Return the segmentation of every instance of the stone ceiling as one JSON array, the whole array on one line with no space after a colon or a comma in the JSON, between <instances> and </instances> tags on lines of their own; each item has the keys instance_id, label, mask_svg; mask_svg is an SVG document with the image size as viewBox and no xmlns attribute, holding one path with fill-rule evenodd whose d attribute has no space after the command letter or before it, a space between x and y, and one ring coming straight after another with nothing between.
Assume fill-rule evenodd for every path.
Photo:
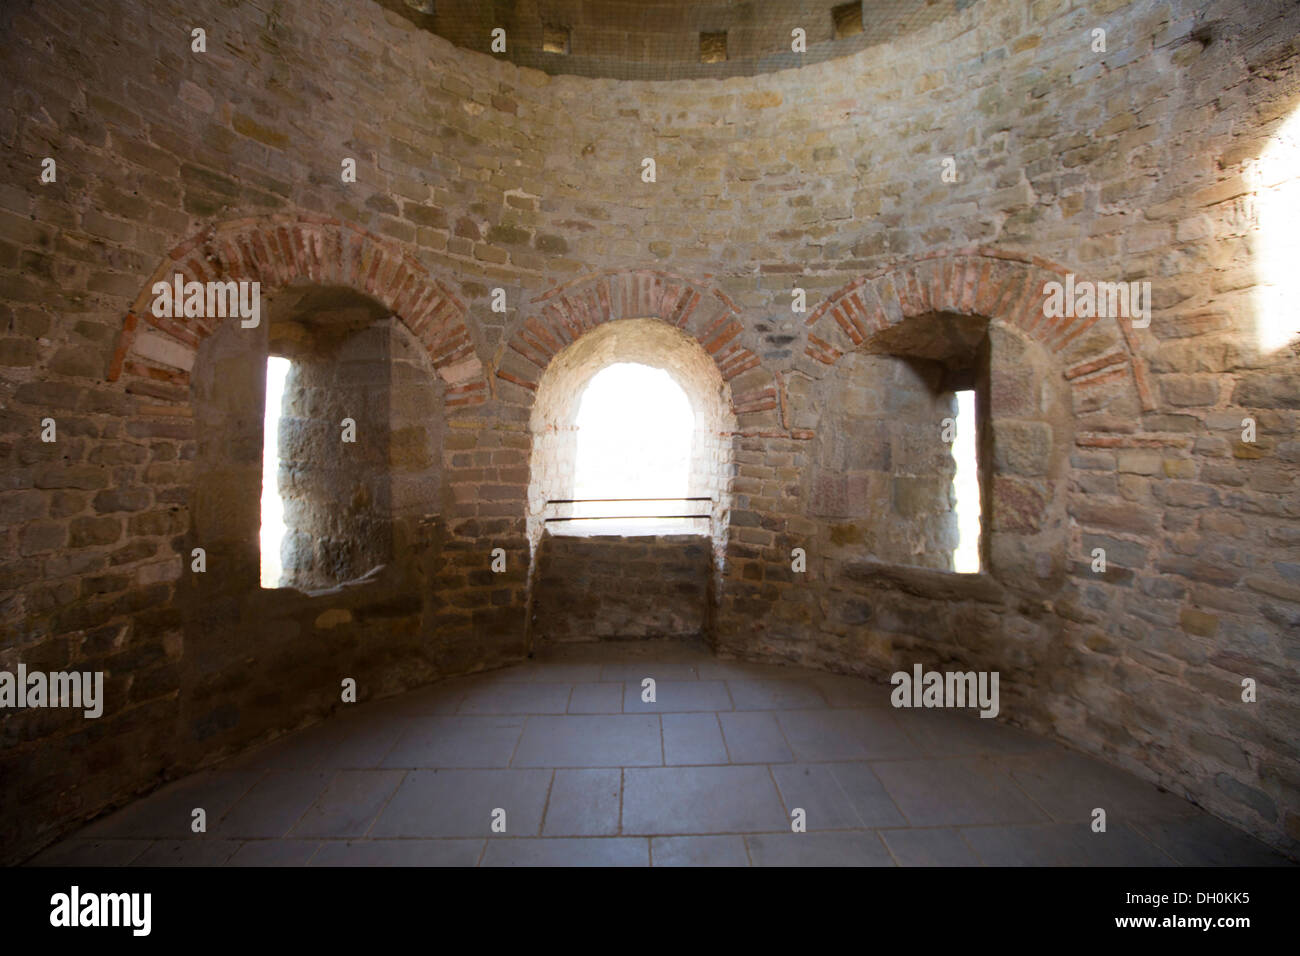
<instances>
[{"instance_id":1,"label":"stone ceiling","mask_svg":"<svg viewBox=\"0 0 1300 956\"><path fill-rule=\"evenodd\" d=\"M658 80L749 75L793 68L857 52L927 26L972 5L980 0L813 0L544 0L373 0L460 46L551 73L627 79ZM806 53L791 51L793 29L805 30ZM493 29L505 29L505 53L491 50ZM725 33L725 55L716 35ZM711 62L703 62L706 48ZM548 51L547 46L568 52Z\"/></svg>"}]
</instances>

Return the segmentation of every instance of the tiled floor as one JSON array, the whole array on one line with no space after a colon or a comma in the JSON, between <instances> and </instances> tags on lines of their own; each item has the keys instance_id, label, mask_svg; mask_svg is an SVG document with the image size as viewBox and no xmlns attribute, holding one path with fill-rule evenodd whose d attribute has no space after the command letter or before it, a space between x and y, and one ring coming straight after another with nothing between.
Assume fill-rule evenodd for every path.
<instances>
[{"instance_id":1,"label":"tiled floor","mask_svg":"<svg viewBox=\"0 0 1300 956\"><path fill-rule=\"evenodd\" d=\"M47 850L33 862L46 865L928 865L1256 865L1288 862L1259 842L1152 785L1042 739L968 712L893 709L888 686L796 668L722 662L695 645L643 643L560 648L519 667L446 682L350 711L162 789ZM1089 824L1095 806L1107 810L1107 832L1094 834ZM190 832L193 809L206 811L207 833ZM642 702L641 680L656 680L656 702ZM807 832L791 832L795 808L804 810Z\"/></svg>"}]
</instances>

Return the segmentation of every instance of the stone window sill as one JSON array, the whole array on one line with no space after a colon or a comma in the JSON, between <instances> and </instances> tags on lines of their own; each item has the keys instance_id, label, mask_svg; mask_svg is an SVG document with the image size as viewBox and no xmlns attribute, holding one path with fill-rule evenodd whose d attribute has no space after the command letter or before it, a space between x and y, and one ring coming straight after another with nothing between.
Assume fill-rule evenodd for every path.
<instances>
[{"instance_id":1,"label":"stone window sill","mask_svg":"<svg viewBox=\"0 0 1300 956\"><path fill-rule=\"evenodd\" d=\"M842 582L875 587L884 587L905 592L919 597L940 600L972 600L987 603L1003 603L1004 590L1001 584L987 572L971 574L909 567L866 560L853 560L842 564L838 575Z\"/></svg>"}]
</instances>

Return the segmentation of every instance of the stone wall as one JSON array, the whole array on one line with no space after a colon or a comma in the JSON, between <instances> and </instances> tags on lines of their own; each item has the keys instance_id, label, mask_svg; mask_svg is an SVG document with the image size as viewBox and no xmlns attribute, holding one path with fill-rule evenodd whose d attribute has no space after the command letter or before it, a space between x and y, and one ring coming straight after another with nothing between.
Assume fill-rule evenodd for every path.
<instances>
[{"instance_id":1,"label":"stone wall","mask_svg":"<svg viewBox=\"0 0 1300 956\"><path fill-rule=\"evenodd\" d=\"M545 534L538 549L532 629L534 646L585 641L670 638L683 639L706 639L708 635L711 569L711 551L707 537L694 535L585 537Z\"/></svg>"},{"instance_id":2,"label":"stone wall","mask_svg":"<svg viewBox=\"0 0 1300 956\"><path fill-rule=\"evenodd\" d=\"M0 841L17 858L83 819L173 776L339 707L339 680L356 676L363 698L523 655L531 568L526 526L532 402L549 359L588 330L613 319L659 318L698 340L731 392L735 473L712 632L721 652L881 675L903 664L1003 670L1003 715L1138 772L1295 854L1300 846L1300 702L1296 699L1299 381L1294 351L1259 344L1278 307L1262 297L1268 200L1296 176L1259 180L1256 166L1300 104L1300 7L1281 0L985 0L917 32L851 57L752 78L640 82L554 77L454 47L375 4L236 5L136 0L65 6L16 1L0 10L0 165L0 628L0 666L106 671L106 714L92 722L53 709L4 715ZM257 393L257 347L205 322L153 320L150 284L179 270L190 278L261 279L268 294L297 283L349 288L395 315L421 361L403 372L441 392L440 468L415 463L392 535L395 561L372 578L321 595L256 588L256 535L224 518L222 488L257 484L259 408L241 410L255 427L202 468L215 397ZM868 559L809 507L822 414L844 362L890 328L937 315L982 321L990 334L986 574L962 576ZM1042 284L1065 277L1151 282L1152 323L1046 319ZM1241 702L1242 678L1258 681L1259 703ZM58 442L39 441L44 418L57 420ZM793 288L807 290L809 312L791 311ZM44 157L57 160L57 181L39 181ZM191 51L193 27L207 30L207 52ZM192 572L192 548L206 548L207 571ZM791 570L792 549L806 549L808 571ZM1107 549L1107 571L1092 571L1093 548ZM357 182L340 179L345 158L356 159ZM1093 51L1093 28L1106 29L1107 51Z\"/></svg>"}]
</instances>

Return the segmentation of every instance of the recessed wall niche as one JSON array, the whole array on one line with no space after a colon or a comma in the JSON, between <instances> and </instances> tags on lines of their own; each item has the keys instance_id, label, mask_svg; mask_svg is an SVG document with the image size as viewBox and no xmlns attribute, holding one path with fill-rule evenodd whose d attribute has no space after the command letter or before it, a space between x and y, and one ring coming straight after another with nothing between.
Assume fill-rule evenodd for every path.
<instances>
[{"instance_id":1,"label":"recessed wall niche","mask_svg":"<svg viewBox=\"0 0 1300 956\"><path fill-rule=\"evenodd\" d=\"M199 444L199 467L195 515L197 538L220 541L241 568L240 580L258 564L262 450L267 356L278 356L291 362L280 407L274 490L283 503L284 533L280 549L281 575L275 586L317 591L362 578L393 560L396 521L441 512L441 450L444 426L440 385L408 330L379 303L347 288L305 286L288 288L269 298L265 329L243 329L237 321L224 323L201 347L196 366L196 414L204 425ZM239 462L233 475L227 463Z\"/></svg>"}]
</instances>

